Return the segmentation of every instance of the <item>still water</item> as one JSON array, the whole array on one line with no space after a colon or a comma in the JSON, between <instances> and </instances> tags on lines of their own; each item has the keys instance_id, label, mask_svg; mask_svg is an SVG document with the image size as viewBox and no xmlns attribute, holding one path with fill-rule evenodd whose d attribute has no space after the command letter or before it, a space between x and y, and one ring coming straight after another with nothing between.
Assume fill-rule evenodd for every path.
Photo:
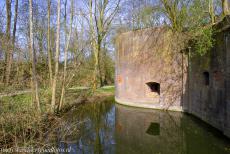
<instances>
[{"instance_id":1,"label":"still water","mask_svg":"<svg viewBox=\"0 0 230 154\"><path fill-rule=\"evenodd\" d=\"M120 154L226 154L230 154L230 141L219 133L219 132L201 121L191 116L185 114L174 112L165 112L161 111L135 108L128 107L115 104L113 100L109 100L104 102L84 105L81 106L75 110L71 111L65 118L65 128L62 129L60 133L62 137L59 140L59 148L71 148L71 153L83 154L100 153L111 154L115 153ZM66 132L71 132L71 135L62 135Z\"/></svg>"}]
</instances>

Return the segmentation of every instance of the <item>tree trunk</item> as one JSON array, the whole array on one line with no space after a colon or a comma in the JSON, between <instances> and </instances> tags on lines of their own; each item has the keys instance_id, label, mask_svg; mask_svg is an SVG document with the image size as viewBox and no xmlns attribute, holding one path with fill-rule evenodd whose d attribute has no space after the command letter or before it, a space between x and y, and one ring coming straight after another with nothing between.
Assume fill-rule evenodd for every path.
<instances>
[{"instance_id":1,"label":"tree trunk","mask_svg":"<svg viewBox=\"0 0 230 154\"><path fill-rule=\"evenodd\" d=\"M14 20L13 35L12 43L13 45L13 52L15 49L15 41L16 37L17 25L18 9L18 0L15 0L15 4L14 8L15 6L14 10L15 8L14 13ZM12 60L13 56L12 58L13 54L11 57L11 62ZM17 71L18 69L18 64L17 66ZM11 67L10 70L11 72ZM16 78L18 78L17 76Z\"/></svg>"},{"instance_id":2,"label":"tree trunk","mask_svg":"<svg viewBox=\"0 0 230 154\"><path fill-rule=\"evenodd\" d=\"M93 5L93 1L91 0L89 0L89 12L90 20L89 18L90 30L90 36L92 49L94 56L94 70L93 85L93 89L94 91L97 87L98 78L100 81L100 86L104 85L103 84L102 72L100 64L101 58L101 48L103 40L108 32L110 26L115 14L117 13L120 2L120 0L117 3L116 7L112 11L106 12L108 5L109 7L109 2L108 0L100 1L94 1L94 8ZM93 18L93 13L94 15L95 24L94 25ZM93 11L93 7L94 9L94 14ZM111 10L112 8L108 9Z\"/></svg>"},{"instance_id":3,"label":"tree trunk","mask_svg":"<svg viewBox=\"0 0 230 154\"><path fill-rule=\"evenodd\" d=\"M92 0L90 0L89 2L89 6L90 22L89 20L90 24L90 35L92 50L94 57L95 62L94 63L94 68L93 83L93 88L92 86L93 91L95 91L97 87L98 70L98 50L96 46L95 37L94 29L93 20L93 5L92 7L93 3Z\"/></svg>"},{"instance_id":4,"label":"tree trunk","mask_svg":"<svg viewBox=\"0 0 230 154\"><path fill-rule=\"evenodd\" d=\"M229 14L228 1L229 0L222 0L222 5L223 15L225 16Z\"/></svg>"},{"instance_id":5,"label":"tree trunk","mask_svg":"<svg viewBox=\"0 0 230 154\"><path fill-rule=\"evenodd\" d=\"M55 110L56 94L56 86L58 73L59 65L59 61L60 39L60 21L61 5L61 0L58 0L57 16L57 24L56 39L56 48L55 63L55 70L53 79L52 88L52 93L51 108L51 112L54 112Z\"/></svg>"},{"instance_id":6,"label":"tree trunk","mask_svg":"<svg viewBox=\"0 0 230 154\"><path fill-rule=\"evenodd\" d=\"M215 22L215 15L214 11L213 0L209 0L209 14L211 19L211 23L214 24Z\"/></svg>"},{"instance_id":7,"label":"tree trunk","mask_svg":"<svg viewBox=\"0 0 230 154\"><path fill-rule=\"evenodd\" d=\"M6 64L5 79L5 84L7 85L9 84L10 74L11 69L12 57L12 50L10 48L10 35L11 31L10 33L11 25L11 0L6 0L6 5L7 21L6 33L6 37L7 43L6 41L7 46L6 44L7 49L6 54Z\"/></svg>"},{"instance_id":8,"label":"tree trunk","mask_svg":"<svg viewBox=\"0 0 230 154\"><path fill-rule=\"evenodd\" d=\"M35 68L36 66L34 49L33 42L33 1L31 0L29 0L29 13L30 11L29 15L30 31L30 48L29 46L31 56L32 70L32 88L33 102L36 103L38 111L40 112L40 104L38 92L38 86L37 79L36 68Z\"/></svg>"},{"instance_id":9,"label":"tree trunk","mask_svg":"<svg viewBox=\"0 0 230 154\"><path fill-rule=\"evenodd\" d=\"M99 5L97 10L99 11L99 16L97 19L96 13L95 14L96 28L98 37L97 35L97 51L98 69L97 67L99 82L100 80L100 85L98 86L102 87L103 85L102 72L101 63L102 59L101 54L101 48L102 42L104 35L104 33L103 35L105 29L104 24L104 11L108 1L105 1L101 4L103 5ZM96 12L96 4L95 6L95 12Z\"/></svg>"},{"instance_id":10,"label":"tree trunk","mask_svg":"<svg viewBox=\"0 0 230 154\"><path fill-rule=\"evenodd\" d=\"M103 52L102 53L105 60L104 61L103 66L104 72L104 76L103 85L105 85L103 86L108 85L107 76L108 71L107 68L106 56L107 57L106 51L107 53L106 49L106 45L104 42L103 48Z\"/></svg>"},{"instance_id":11,"label":"tree trunk","mask_svg":"<svg viewBox=\"0 0 230 154\"><path fill-rule=\"evenodd\" d=\"M65 36L67 39L65 43L64 59L64 68L63 73L62 84L62 88L60 101L59 106L59 110L61 110L63 103L63 101L65 93L66 80L67 70L67 54L69 46L70 38L71 38L72 28L73 19L74 11L74 5L73 0L71 0L71 15L70 28L68 36L68 39L67 37L67 33L66 18L67 18L66 13L67 0L66 0L65 5L65 17L64 15L65 19L64 18L65 22Z\"/></svg>"},{"instance_id":12,"label":"tree trunk","mask_svg":"<svg viewBox=\"0 0 230 154\"><path fill-rule=\"evenodd\" d=\"M98 86L103 87L104 85L102 75L102 65L101 67L102 63L101 65L103 57L101 55L101 41L98 41L98 69L99 75L100 85Z\"/></svg>"},{"instance_id":13,"label":"tree trunk","mask_svg":"<svg viewBox=\"0 0 230 154\"><path fill-rule=\"evenodd\" d=\"M15 6L14 10L15 8L14 13L14 20L13 35L12 43L13 45L13 52L15 49L15 41L16 37L17 25L18 9L18 0L15 0ZM16 79L18 82L19 68L19 63L18 65L19 60L18 59L17 63L16 68L17 66L17 72ZM17 54L18 58L19 59L20 55L19 51Z\"/></svg>"},{"instance_id":14,"label":"tree trunk","mask_svg":"<svg viewBox=\"0 0 230 154\"><path fill-rule=\"evenodd\" d=\"M48 61L49 75L50 83L50 87L52 87L52 77L53 79L52 74L52 57L50 43L50 12L51 4L50 0L47 1L48 5L48 23L47 38L47 44L48 48L47 46L48 50L47 48L48 52Z\"/></svg>"},{"instance_id":15,"label":"tree trunk","mask_svg":"<svg viewBox=\"0 0 230 154\"><path fill-rule=\"evenodd\" d=\"M161 0L162 5L163 3L164 10L168 17L171 23L172 27L173 30L176 31L180 31L182 30L182 26L179 20L180 17L178 15L180 12L178 8L176 7L179 5L179 1L177 0L178 1L165 0Z\"/></svg>"}]
</instances>

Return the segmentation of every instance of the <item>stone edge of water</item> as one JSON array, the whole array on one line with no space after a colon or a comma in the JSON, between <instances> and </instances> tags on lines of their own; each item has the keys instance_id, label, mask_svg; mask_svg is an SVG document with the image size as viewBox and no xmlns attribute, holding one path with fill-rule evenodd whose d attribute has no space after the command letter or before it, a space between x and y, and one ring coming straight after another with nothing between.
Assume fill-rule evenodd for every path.
<instances>
[{"instance_id":1,"label":"stone edge of water","mask_svg":"<svg viewBox=\"0 0 230 154\"><path fill-rule=\"evenodd\" d=\"M120 98L115 97L115 99L116 103L127 106L141 108L149 109L160 110L164 110L178 112L183 112L185 111L181 108L183 107L172 106L168 108L167 108L164 106L157 105L144 103L140 103L140 104L124 100L118 99Z\"/></svg>"}]
</instances>

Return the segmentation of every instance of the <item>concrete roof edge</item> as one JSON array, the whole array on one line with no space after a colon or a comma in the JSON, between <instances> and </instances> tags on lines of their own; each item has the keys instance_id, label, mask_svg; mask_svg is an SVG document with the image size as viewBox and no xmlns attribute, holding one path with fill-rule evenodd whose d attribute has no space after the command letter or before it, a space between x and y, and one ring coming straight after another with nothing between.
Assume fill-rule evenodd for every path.
<instances>
[{"instance_id":1,"label":"concrete roof edge","mask_svg":"<svg viewBox=\"0 0 230 154\"><path fill-rule=\"evenodd\" d=\"M214 24L213 27L214 28L219 31L224 31L230 28L230 15L225 16L222 20L221 20Z\"/></svg>"}]
</instances>

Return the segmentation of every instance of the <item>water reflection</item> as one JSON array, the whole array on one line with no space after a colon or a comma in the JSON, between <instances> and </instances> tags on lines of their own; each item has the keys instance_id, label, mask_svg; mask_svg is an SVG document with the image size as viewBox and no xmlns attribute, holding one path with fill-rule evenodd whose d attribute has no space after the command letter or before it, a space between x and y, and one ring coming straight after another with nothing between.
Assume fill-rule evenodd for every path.
<instances>
[{"instance_id":1,"label":"water reflection","mask_svg":"<svg viewBox=\"0 0 230 154\"><path fill-rule=\"evenodd\" d=\"M66 114L66 119L69 123L73 123L73 121L77 121L81 124L77 125L78 131L78 135L74 136L70 138L63 138L59 142L62 144L58 147L64 148L68 148L71 147L72 154L73 153L79 153L77 154L86 153L115 153L114 149L115 140L114 142L115 122L115 109L114 102L110 100L109 100L105 102L94 103L81 106L76 110L75 110L67 115ZM70 140L72 141L70 145Z\"/></svg>"},{"instance_id":2,"label":"water reflection","mask_svg":"<svg viewBox=\"0 0 230 154\"><path fill-rule=\"evenodd\" d=\"M171 113L154 110L138 109L134 108L130 108L122 106L117 106L116 111L116 124L119 125L120 129L117 129L116 138L117 143L119 143L116 148L118 153L132 153L136 154L145 153L185 153L185 150L183 146L183 138L182 132L180 127L181 123L180 119L182 118L182 113Z\"/></svg>"},{"instance_id":3,"label":"water reflection","mask_svg":"<svg viewBox=\"0 0 230 154\"><path fill-rule=\"evenodd\" d=\"M159 135L160 135L160 127L159 123L151 123L146 132L147 134L156 136Z\"/></svg>"},{"instance_id":4,"label":"water reflection","mask_svg":"<svg viewBox=\"0 0 230 154\"><path fill-rule=\"evenodd\" d=\"M228 140L222 136L215 136L219 134L212 131L215 131L207 125L200 121L187 115L177 112L165 112L157 110L153 110L133 108L117 105L116 106L116 153L125 153L140 154L145 153L168 154L221 154L230 153L228 149L230 146L230 144Z\"/></svg>"},{"instance_id":5,"label":"water reflection","mask_svg":"<svg viewBox=\"0 0 230 154\"><path fill-rule=\"evenodd\" d=\"M73 153L101 153L136 154L149 154L147 153L156 154L198 154L202 153L215 154L224 154L230 153L230 149L229 141L202 122L190 116L175 112L165 112L154 110L132 108L118 105L114 105L113 101L110 101L85 105L70 113L66 117L66 125L76 123L76 129L72 136L62 136L59 140L59 147L66 148L71 147Z\"/></svg>"}]
</instances>

